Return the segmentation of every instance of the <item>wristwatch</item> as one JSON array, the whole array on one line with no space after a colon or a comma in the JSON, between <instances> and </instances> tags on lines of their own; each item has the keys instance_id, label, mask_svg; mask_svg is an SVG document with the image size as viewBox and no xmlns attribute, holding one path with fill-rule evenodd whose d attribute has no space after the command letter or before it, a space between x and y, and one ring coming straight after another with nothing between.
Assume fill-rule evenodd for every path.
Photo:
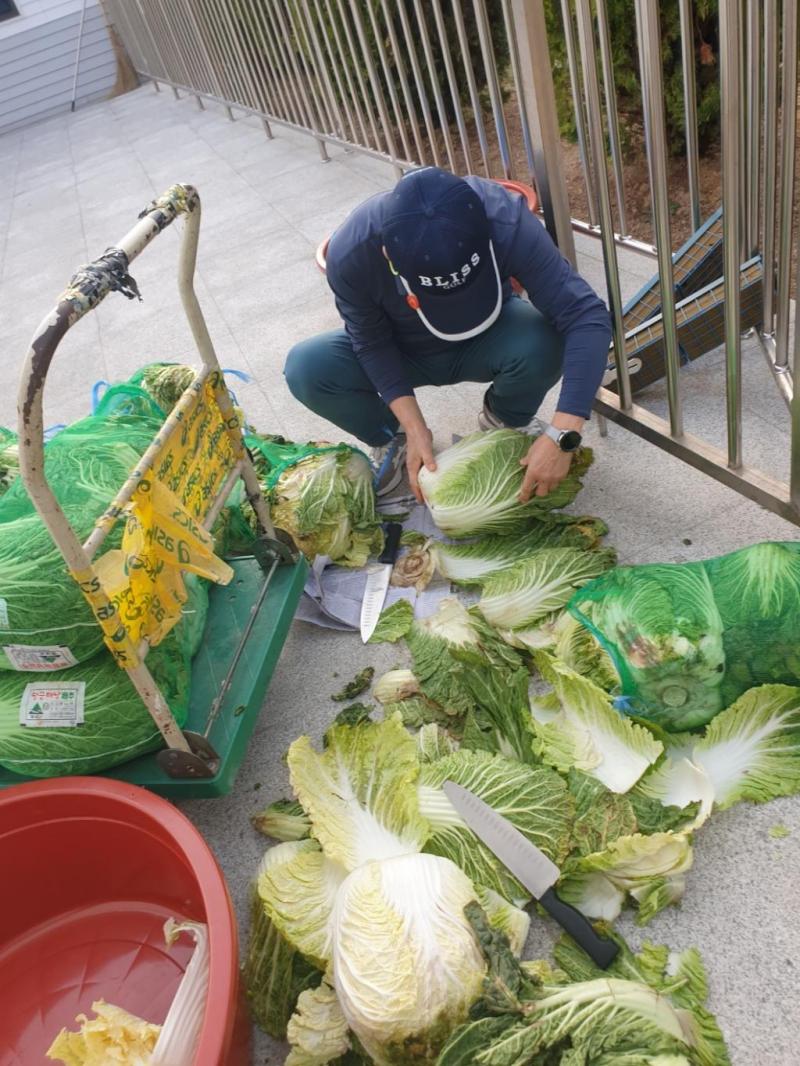
<instances>
[{"instance_id":1,"label":"wristwatch","mask_svg":"<svg viewBox=\"0 0 800 1066\"><path fill-rule=\"evenodd\" d=\"M564 452L571 453L577 450L581 444L582 438L581 434L575 430L562 430L557 428L552 425L547 425L544 432Z\"/></svg>"}]
</instances>

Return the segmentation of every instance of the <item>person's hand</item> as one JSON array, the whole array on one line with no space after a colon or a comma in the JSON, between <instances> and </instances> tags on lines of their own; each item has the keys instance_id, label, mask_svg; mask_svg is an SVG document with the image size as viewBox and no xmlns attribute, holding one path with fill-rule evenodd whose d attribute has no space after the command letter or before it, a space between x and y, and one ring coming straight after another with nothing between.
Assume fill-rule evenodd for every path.
<instances>
[{"instance_id":1,"label":"person's hand","mask_svg":"<svg viewBox=\"0 0 800 1066\"><path fill-rule=\"evenodd\" d=\"M431 430L424 424L419 427L407 432L407 451L406 462L410 486L418 502L424 502L418 479L419 471L423 465L430 471L436 471L436 463L433 451L433 440Z\"/></svg>"},{"instance_id":2,"label":"person's hand","mask_svg":"<svg viewBox=\"0 0 800 1066\"><path fill-rule=\"evenodd\" d=\"M571 464L572 454L562 451L550 437L543 435L534 441L524 458L520 459L520 465L526 469L518 499L523 503L527 502L535 491L536 496L545 496L555 488L567 476Z\"/></svg>"}]
</instances>

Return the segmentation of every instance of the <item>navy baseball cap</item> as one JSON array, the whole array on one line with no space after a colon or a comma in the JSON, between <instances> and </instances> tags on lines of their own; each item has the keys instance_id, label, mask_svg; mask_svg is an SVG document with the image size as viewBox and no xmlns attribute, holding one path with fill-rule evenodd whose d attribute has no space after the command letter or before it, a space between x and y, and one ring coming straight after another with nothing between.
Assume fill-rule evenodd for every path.
<instances>
[{"instance_id":1,"label":"navy baseball cap","mask_svg":"<svg viewBox=\"0 0 800 1066\"><path fill-rule=\"evenodd\" d=\"M409 173L400 180L388 199L382 227L382 238L391 268L398 276L409 304L417 313L428 330L440 339L451 341L467 340L486 330L498 318L503 302L502 285L492 243L489 223L480 197L464 180L438 168L426 167Z\"/></svg>"}]
</instances>

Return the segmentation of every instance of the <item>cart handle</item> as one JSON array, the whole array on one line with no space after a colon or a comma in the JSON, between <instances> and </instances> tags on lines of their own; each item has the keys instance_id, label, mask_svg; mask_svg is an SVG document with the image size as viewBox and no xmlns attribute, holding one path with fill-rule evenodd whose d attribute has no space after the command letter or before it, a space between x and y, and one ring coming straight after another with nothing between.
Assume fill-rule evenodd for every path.
<instances>
[{"instance_id":1,"label":"cart handle","mask_svg":"<svg viewBox=\"0 0 800 1066\"><path fill-rule=\"evenodd\" d=\"M114 290L130 298L139 298L138 287L128 272L129 265L157 235L182 214L188 216L179 256L179 291L203 364L210 369L220 369L193 287L201 211L199 194L191 184L176 184L147 206L139 217L139 222L114 246L97 259L77 271L51 311L41 322L34 335L24 362L18 394L18 427L20 471L26 488L43 520L59 544L70 568L77 571L85 569L88 561L82 546L63 513L46 479L44 468L43 396L46 377L57 348L67 331Z\"/></svg>"}]
</instances>

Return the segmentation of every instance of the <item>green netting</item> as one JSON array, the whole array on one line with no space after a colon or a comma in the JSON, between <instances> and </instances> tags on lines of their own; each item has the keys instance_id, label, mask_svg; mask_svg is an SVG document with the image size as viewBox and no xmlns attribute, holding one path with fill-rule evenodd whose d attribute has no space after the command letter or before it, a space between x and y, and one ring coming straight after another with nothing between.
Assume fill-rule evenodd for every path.
<instances>
[{"instance_id":1,"label":"green netting","mask_svg":"<svg viewBox=\"0 0 800 1066\"><path fill-rule=\"evenodd\" d=\"M800 542L766 542L706 561L688 564L658 564L618 568L578 590L568 607L572 614L588 627L612 658L620 676L622 697L620 708L675 732L699 728L753 686L769 683L799 684L800 680Z\"/></svg>"},{"instance_id":2,"label":"green netting","mask_svg":"<svg viewBox=\"0 0 800 1066\"><path fill-rule=\"evenodd\" d=\"M9 429L0 426L0 496L4 495L17 476L19 469L19 458L17 440L17 435Z\"/></svg>"},{"instance_id":3,"label":"green netting","mask_svg":"<svg viewBox=\"0 0 800 1066\"><path fill-rule=\"evenodd\" d=\"M125 672L119 668L108 651L104 650L90 660L70 669L33 675L29 673L0 674L0 765L20 775L44 777L99 772L161 747L164 742L153 720ZM188 713L190 682L190 664L201 640L208 608L208 594L206 584L190 576L186 583L189 596L182 618L160 645L151 651L146 662L179 725L183 727ZM20 706L26 686L31 683L57 684L62 681L85 683L83 724L72 727L31 728L20 725Z\"/></svg>"},{"instance_id":4,"label":"green netting","mask_svg":"<svg viewBox=\"0 0 800 1066\"><path fill-rule=\"evenodd\" d=\"M269 502L272 519L277 528L285 530L308 559L322 554L343 566L363 567L371 555L380 553L383 542L383 534L376 510L372 467L362 451L345 444L334 445L290 442L281 437L246 433L244 440L251 454L260 482Z\"/></svg>"},{"instance_id":5,"label":"green netting","mask_svg":"<svg viewBox=\"0 0 800 1066\"><path fill-rule=\"evenodd\" d=\"M102 633L90 609L34 507L21 478L16 478L0 501L0 670L14 669L4 649L10 645L63 647L80 663L96 655L103 646ZM45 446L45 470L50 486L78 537L85 540L160 428L163 417L149 397L140 390L125 389L122 393L110 390L95 414L67 427ZM124 527L119 522L105 542L106 550L119 547Z\"/></svg>"}]
</instances>

